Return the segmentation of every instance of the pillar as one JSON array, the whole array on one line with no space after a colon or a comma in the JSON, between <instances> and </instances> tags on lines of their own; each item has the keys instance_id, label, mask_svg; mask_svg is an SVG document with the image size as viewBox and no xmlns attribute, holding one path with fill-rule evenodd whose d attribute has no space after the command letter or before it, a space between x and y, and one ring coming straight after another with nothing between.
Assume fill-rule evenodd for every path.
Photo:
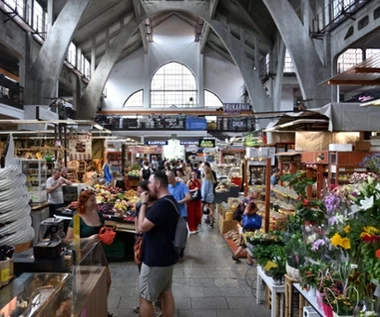
<instances>
[{"instance_id":1,"label":"pillar","mask_svg":"<svg viewBox=\"0 0 380 317\"><path fill-rule=\"evenodd\" d=\"M96 39L95 36L92 40L91 47L91 77L94 73L96 68Z\"/></svg>"},{"instance_id":2,"label":"pillar","mask_svg":"<svg viewBox=\"0 0 380 317\"><path fill-rule=\"evenodd\" d=\"M285 59L286 49L285 45L281 38L281 37L278 38L277 47L277 56L276 77L274 83L273 97L274 101L274 110L276 111L280 111L281 109L282 85L283 87L283 78Z\"/></svg>"},{"instance_id":3,"label":"pillar","mask_svg":"<svg viewBox=\"0 0 380 317\"><path fill-rule=\"evenodd\" d=\"M198 57L198 98L197 102L199 107L205 107L204 88L204 54L199 54Z\"/></svg>"}]
</instances>

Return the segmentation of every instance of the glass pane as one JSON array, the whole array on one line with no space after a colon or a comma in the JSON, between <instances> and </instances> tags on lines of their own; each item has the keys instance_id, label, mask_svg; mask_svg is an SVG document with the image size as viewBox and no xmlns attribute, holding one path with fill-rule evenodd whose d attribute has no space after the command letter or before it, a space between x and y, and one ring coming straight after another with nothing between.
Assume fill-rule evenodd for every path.
<instances>
[{"instance_id":1,"label":"glass pane","mask_svg":"<svg viewBox=\"0 0 380 317\"><path fill-rule=\"evenodd\" d=\"M143 95L143 90L139 90L131 95L124 103L124 107L142 107L144 106Z\"/></svg>"},{"instance_id":2,"label":"glass pane","mask_svg":"<svg viewBox=\"0 0 380 317\"><path fill-rule=\"evenodd\" d=\"M361 49L349 49L342 53L339 57L337 63L337 73L340 73L352 67L353 67L363 61L363 53Z\"/></svg>"},{"instance_id":3,"label":"glass pane","mask_svg":"<svg viewBox=\"0 0 380 317\"><path fill-rule=\"evenodd\" d=\"M223 104L221 100L217 95L210 91L206 90L204 91L205 105L203 106L211 108L218 108L223 107Z\"/></svg>"}]
</instances>

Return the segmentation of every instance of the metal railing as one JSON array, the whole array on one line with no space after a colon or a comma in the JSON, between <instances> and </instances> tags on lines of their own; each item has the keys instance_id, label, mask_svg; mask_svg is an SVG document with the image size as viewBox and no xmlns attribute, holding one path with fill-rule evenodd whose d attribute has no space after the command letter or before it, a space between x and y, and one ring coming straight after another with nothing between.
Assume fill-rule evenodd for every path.
<instances>
[{"instance_id":1,"label":"metal railing","mask_svg":"<svg viewBox=\"0 0 380 317\"><path fill-rule=\"evenodd\" d=\"M352 18L355 13L373 0L330 0L329 4L318 13L315 17L312 22L312 26L311 35L314 38L322 38L325 33L331 31L337 27L342 23L348 19Z\"/></svg>"},{"instance_id":2,"label":"metal railing","mask_svg":"<svg viewBox=\"0 0 380 317\"><path fill-rule=\"evenodd\" d=\"M121 116L109 116L97 115L94 119L95 122L107 129L112 131L135 130L155 130L159 131L170 130L216 131L227 132L246 132L255 130L255 117L217 117L216 121L209 121L208 123L204 117L186 116L187 115L167 116L163 115L157 116L144 116L137 118L125 118Z\"/></svg>"},{"instance_id":3,"label":"metal railing","mask_svg":"<svg viewBox=\"0 0 380 317\"><path fill-rule=\"evenodd\" d=\"M0 103L12 106L19 109L23 109L23 87L20 86L19 83L10 80L5 77L4 75L0 74Z\"/></svg>"}]
</instances>

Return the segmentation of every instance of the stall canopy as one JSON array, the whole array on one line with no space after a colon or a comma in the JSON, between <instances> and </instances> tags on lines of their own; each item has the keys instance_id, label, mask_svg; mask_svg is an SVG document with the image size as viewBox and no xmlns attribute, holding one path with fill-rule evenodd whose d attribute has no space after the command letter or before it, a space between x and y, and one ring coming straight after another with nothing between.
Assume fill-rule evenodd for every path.
<instances>
[{"instance_id":1,"label":"stall canopy","mask_svg":"<svg viewBox=\"0 0 380 317\"><path fill-rule=\"evenodd\" d=\"M321 108L297 113L291 113L285 114L273 124L269 125L265 131L315 131L346 132L369 131L380 131L380 108L375 106L365 107L360 107L360 103L331 103Z\"/></svg>"}]
</instances>

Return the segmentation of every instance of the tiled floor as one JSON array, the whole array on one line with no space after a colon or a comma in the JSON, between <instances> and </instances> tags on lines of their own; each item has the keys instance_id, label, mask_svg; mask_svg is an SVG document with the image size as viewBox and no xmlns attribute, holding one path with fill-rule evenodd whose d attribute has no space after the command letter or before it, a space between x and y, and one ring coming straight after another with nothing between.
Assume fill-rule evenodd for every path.
<instances>
[{"instance_id":1,"label":"tiled floor","mask_svg":"<svg viewBox=\"0 0 380 317\"><path fill-rule=\"evenodd\" d=\"M255 285L255 268L248 268L245 263L235 264L231 259L231 252L216 228L209 230L204 224L200 233L189 237L188 244L184 261L176 265L174 276L173 289L176 305L176 317L269 317L271 312L262 305L256 305L252 290L246 283ZM113 280L111 292L109 298L109 310L118 317L139 316L131 310L138 302L138 271L136 265L131 262L110 263Z\"/></svg>"}]
</instances>

